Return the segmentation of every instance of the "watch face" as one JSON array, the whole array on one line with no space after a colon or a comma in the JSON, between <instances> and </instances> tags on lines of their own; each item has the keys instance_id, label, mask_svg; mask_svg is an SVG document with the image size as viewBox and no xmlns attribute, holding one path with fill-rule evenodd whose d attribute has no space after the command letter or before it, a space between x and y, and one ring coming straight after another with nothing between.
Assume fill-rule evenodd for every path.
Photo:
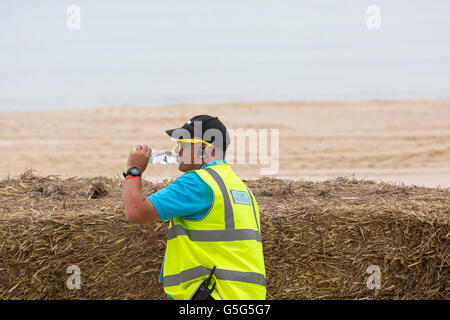
<instances>
[{"instance_id":1,"label":"watch face","mask_svg":"<svg viewBox=\"0 0 450 320\"><path fill-rule=\"evenodd\" d=\"M139 169L135 168L131 168L130 171L131 174L134 175L139 175L140 173Z\"/></svg>"}]
</instances>

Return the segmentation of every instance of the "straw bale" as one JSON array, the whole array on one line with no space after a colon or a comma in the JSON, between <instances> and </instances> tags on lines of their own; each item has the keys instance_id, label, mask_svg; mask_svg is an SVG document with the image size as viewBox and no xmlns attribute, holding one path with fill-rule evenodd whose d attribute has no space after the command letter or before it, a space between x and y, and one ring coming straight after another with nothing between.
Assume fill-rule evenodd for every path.
<instances>
[{"instance_id":1,"label":"straw bale","mask_svg":"<svg viewBox=\"0 0 450 320\"><path fill-rule=\"evenodd\" d=\"M264 178L247 182L258 201L260 208L269 299L448 299L450 294L449 260L450 254L450 190L446 188L430 188L389 184L343 177L322 182L292 181ZM133 225L125 221L122 200L123 180L104 177L62 179L58 176L38 177L28 170L16 178L0 180L0 299L164 299L163 287L158 281L167 235L167 223L160 222L143 225ZM81 270L81 289L67 289L66 282L69 276L66 268L76 264ZM369 289L367 267L377 265L381 272L381 289ZM146 196L171 183L167 180L162 183L145 182L143 188Z\"/></svg>"}]
</instances>

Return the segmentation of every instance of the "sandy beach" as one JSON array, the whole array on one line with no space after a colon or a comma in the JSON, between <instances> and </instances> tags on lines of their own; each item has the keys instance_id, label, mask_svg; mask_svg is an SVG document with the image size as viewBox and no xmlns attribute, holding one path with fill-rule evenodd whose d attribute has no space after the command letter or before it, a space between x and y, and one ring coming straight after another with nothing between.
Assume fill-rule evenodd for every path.
<instances>
[{"instance_id":1,"label":"sandy beach","mask_svg":"<svg viewBox=\"0 0 450 320\"><path fill-rule=\"evenodd\" d=\"M320 180L340 176L348 176L432 187L450 187L450 99L429 100L381 100L354 102L281 102L190 105L183 104L157 107L119 106L64 111L0 112L0 177L15 176L31 168L37 176L58 175L64 178L68 177L117 176L124 170L129 152L136 144L145 144L154 149L171 149L175 143L165 134L164 130L181 126L185 121L197 114L209 114L217 116L232 130L268 130L269 141L271 129L279 129L279 165L274 177L290 179ZM180 173L175 165L150 165L143 177L154 181L177 177ZM250 165L247 159L245 164L230 163L241 177L252 179L261 176L261 168L268 166L258 162ZM232 140L232 151L236 142Z\"/></svg>"}]
</instances>

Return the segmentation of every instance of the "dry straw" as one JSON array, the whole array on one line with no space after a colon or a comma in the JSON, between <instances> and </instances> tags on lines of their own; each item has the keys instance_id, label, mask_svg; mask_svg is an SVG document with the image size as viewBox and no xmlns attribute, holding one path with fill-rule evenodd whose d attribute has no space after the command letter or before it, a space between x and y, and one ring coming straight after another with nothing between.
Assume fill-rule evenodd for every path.
<instances>
[{"instance_id":1,"label":"dry straw","mask_svg":"<svg viewBox=\"0 0 450 320\"><path fill-rule=\"evenodd\" d=\"M269 299L448 299L450 294L449 275L450 237L450 189L411 187L341 177L323 182L300 181L296 182L265 178L247 183L254 193L260 206ZM61 179L57 176L37 177L29 170L17 178L0 181L0 299L166 299L158 279L165 248L167 223L132 225L125 220L122 204L123 180L103 177ZM66 272L69 265L78 265L81 271L81 289L67 289L66 282L69 276ZM368 289L367 280L372 275L366 272L370 265L378 266L381 273L381 289ZM144 182L144 193L148 195L164 187L169 181L158 184Z\"/></svg>"}]
</instances>

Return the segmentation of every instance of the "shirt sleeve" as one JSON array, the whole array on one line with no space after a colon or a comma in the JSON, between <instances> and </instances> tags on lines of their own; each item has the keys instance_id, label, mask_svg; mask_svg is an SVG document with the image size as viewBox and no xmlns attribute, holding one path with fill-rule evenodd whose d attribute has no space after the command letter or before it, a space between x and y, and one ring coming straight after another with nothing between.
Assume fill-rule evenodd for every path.
<instances>
[{"instance_id":1,"label":"shirt sleeve","mask_svg":"<svg viewBox=\"0 0 450 320\"><path fill-rule=\"evenodd\" d=\"M213 202L213 193L210 187L194 172L188 172L175 180L168 186L147 197L155 207L162 221L166 221L176 217L180 217L194 219L201 219L208 213Z\"/></svg>"}]
</instances>

